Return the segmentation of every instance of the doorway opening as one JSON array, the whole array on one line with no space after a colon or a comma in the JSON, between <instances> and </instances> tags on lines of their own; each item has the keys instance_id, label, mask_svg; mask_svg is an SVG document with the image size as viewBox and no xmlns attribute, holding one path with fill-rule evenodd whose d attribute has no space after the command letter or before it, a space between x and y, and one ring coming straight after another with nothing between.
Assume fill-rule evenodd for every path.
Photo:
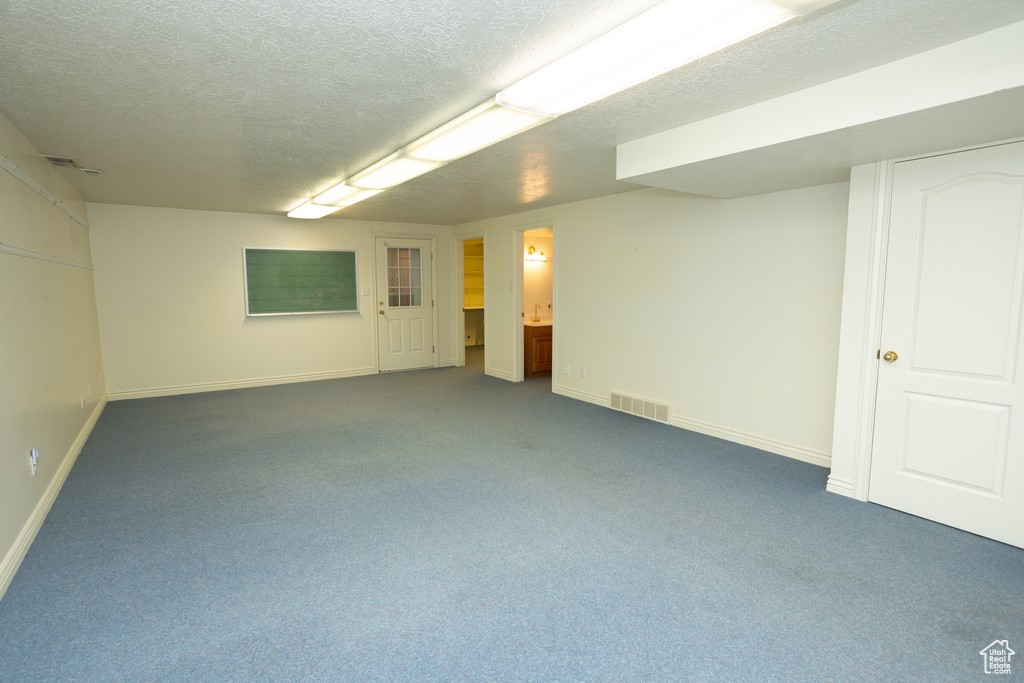
<instances>
[{"instance_id":1,"label":"doorway opening","mask_svg":"<svg viewBox=\"0 0 1024 683\"><path fill-rule=\"evenodd\" d=\"M460 327L463 344L461 350L461 365L481 374L485 373L485 291L484 268L484 239L481 237L462 240L461 258L462 262L462 281L463 299L462 318Z\"/></svg>"},{"instance_id":2,"label":"doorway opening","mask_svg":"<svg viewBox=\"0 0 1024 683\"><path fill-rule=\"evenodd\" d=\"M544 381L551 384L554 367L554 276L554 231L552 226L522 230L522 272L519 310L522 321L522 360L523 378L527 381Z\"/></svg>"}]
</instances>

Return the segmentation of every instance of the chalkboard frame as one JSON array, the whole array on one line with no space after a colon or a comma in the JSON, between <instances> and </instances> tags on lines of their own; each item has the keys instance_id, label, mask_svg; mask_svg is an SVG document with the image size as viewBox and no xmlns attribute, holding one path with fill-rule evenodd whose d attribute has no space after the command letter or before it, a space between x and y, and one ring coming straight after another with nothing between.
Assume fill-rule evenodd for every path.
<instances>
[{"instance_id":1,"label":"chalkboard frame","mask_svg":"<svg viewBox=\"0 0 1024 683\"><path fill-rule=\"evenodd\" d=\"M243 247L243 287L246 317L254 317L333 314L338 313L359 313L358 278L358 253L354 250L330 250L286 249L267 247ZM303 255L311 261L308 265L324 265L311 263L323 255L351 254L351 273L328 272L326 277L342 278L344 287L351 290L352 305L343 307L335 306L310 310L298 305L283 307L278 310L268 310L250 301L250 266L267 265L250 263L250 254L274 253L298 256ZM300 296L289 295L281 298L296 300L311 300L319 297L313 292L320 283L303 287L311 290L309 296ZM323 286L329 286L327 282Z\"/></svg>"}]
</instances>

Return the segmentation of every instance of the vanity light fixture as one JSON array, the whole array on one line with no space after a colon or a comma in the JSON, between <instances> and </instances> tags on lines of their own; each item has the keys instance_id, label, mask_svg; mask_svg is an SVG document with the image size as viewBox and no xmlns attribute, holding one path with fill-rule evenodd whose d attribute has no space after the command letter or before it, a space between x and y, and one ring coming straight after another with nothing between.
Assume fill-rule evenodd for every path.
<instances>
[{"instance_id":1,"label":"vanity light fixture","mask_svg":"<svg viewBox=\"0 0 1024 683\"><path fill-rule=\"evenodd\" d=\"M495 97L429 133L289 212L288 216L298 218L320 218L429 171L564 114L655 77L830 4L838 0L666 0L499 92Z\"/></svg>"},{"instance_id":2,"label":"vanity light fixture","mask_svg":"<svg viewBox=\"0 0 1024 683\"><path fill-rule=\"evenodd\" d=\"M535 247L531 245L528 249L527 253L524 257L524 261L542 262L546 262L547 258L542 251L538 252Z\"/></svg>"}]
</instances>

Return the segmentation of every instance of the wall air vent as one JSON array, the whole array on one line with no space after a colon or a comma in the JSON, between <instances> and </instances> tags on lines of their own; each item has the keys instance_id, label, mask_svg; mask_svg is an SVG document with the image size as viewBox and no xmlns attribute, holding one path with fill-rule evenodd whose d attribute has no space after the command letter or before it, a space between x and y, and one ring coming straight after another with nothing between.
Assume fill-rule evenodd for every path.
<instances>
[{"instance_id":1,"label":"wall air vent","mask_svg":"<svg viewBox=\"0 0 1024 683\"><path fill-rule=\"evenodd\" d=\"M669 405L614 392L611 395L611 407L616 410L628 413L667 424L669 424L670 414Z\"/></svg>"},{"instance_id":2,"label":"wall air vent","mask_svg":"<svg viewBox=\"0 0 1024 683\"><path fill-rule=\"evenodd\" d=\"M81 168L82 172L87 173L85 174L96 176L100 175L103 171L99 169L89 168Z\"/></svg>"},{"instance_id":3,"label":"wall air vent","mask_svg":"<svg viewBox=\"0 0 1024 683\"><path fill-rule=\"evenodd\" d=\"M79 168L76 162L72 158L59 156L45 155L41 155L55 166L75 169Z\"/></svg>"}]
</instances>

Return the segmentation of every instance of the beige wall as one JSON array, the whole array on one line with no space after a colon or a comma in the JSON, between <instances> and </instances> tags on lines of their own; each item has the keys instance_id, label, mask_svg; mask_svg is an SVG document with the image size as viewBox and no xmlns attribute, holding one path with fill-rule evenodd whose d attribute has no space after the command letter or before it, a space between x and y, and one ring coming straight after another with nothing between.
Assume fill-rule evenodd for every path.
<instances>
[{"instance_id":1,"label":"beige wall","mask_svg":"<svg viewBox=\"0 0 1024 683\"><path fill-rule=\"evenodd\" d=\"M110 397L127 398L356 375L376 372L375 332L376 312L373 296L359 296L360 312L293 316L245 317L243 285L243 247L302 249L356 249L358 286L374 291L374 235L400 235L434 238L438 332L438 365L454 364L452 321L452 241L449 227L336 220L304 221L275 216L98 204L90 204L97 296Z\"/></svg>"},{"instance_id":2,"label":"beige wall","mask_svg":"<svg viewBox=\"0 0 1024 683\"><path fill-rule=\"evenodd\" d=\"M0 596L5 591L103 406L105 400L88 231L84 204L74 190L1 115L0 120L0 156L4 157L0 180L0 401ZM39 451L37 475L32 477L28 459L33 447Z\"/></svg>"},{"instance_id":3,"label":"beige wall","mask_svg":"<svg viewBox=\"0 0 1024 683\"><path fill-rule=\"evenodd\" d=\"M511 376L515 355L514 335L520 335L515 293L508 286L522 258L516 249L515 230L554 224L556 255L554 267L555 392L609 406L612 391L671 404L672 423L824 465L828 463L831 446L842 288L848 183L842 183L731 200L696 198L667 191L648 189L456 226L454 235L486 233L488 373L503 377ZM561 373L566 362L571 374Z\"/></svg>"},{"instance_id":4,"label":"beige wall","mask_svg":"<svg viewBox=\"0 0 1024 683\"><path fill-rule=\"evenodd\" d=\"M848 186L844 183L732 200L705 199L648 189L448 228L329 219L305 222L272 216L91 204L89 232L68 214L84 219L85 205L7 122L0 120L0 143L33 170L30 183L0 171L0 282L4 320L0 340L4 368L0 410L4 455L0 462L0 579L9 582L106 399L106 391L121 398L360 374L375 371L373 298L360 296L360 313L251 319L243 315L242 247L357 249L360 287L374 290L372 253L375 234L434 238L439 366L454 364L458 303L453 275L454 235L486 235L487 337L488 373L511 377L522 320L513 283L521 280L523 260L517 231L549 225L555 227L554 251L555 392L607 406L612 390L671 404L673 424L823 464L828 462L832 437ZM32 447L41 449L39 476L31 478L27 458Z\"/></svg>"}]
</instances>

